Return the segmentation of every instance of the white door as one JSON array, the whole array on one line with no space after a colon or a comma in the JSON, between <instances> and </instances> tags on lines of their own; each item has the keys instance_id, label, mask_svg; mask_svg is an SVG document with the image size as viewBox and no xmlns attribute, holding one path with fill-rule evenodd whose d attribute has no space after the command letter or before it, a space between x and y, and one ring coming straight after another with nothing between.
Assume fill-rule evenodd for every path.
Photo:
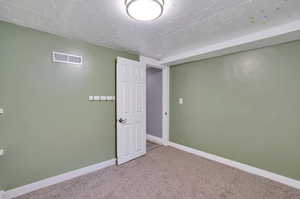
<instances>
[{"instance_id":1,"label":"white door","mask_svg":"<svg viewBox=\"0 0 300 199\"><path fill-rule=\"evenodd\" d=\"M121 164L143 155L146 153L146 82L146 66L138 62L118 57L117 62L117 108L117 160L118 164Z\"/></svg>"}]
</instances>

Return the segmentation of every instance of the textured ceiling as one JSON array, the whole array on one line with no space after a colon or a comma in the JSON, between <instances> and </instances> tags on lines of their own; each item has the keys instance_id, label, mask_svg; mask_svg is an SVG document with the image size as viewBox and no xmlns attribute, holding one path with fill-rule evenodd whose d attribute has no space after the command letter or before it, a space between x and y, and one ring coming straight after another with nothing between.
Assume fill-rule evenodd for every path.
<instances>
[{"instance_id":1,"label":"textured ceiling","mask_svg":"<svg viewBox=\"0 0 300 199\"><path fill-rule=\"evenodd\" d=\"M159 59L175 55L194 48L199 48L245 35L254 32L260 31L271 27L288 23L300 19L300 0L165 0L166 6L164 14L158 20L150 22L142 22L134 21L126 15L124 4L124 0L0 0L0 20L6 21L39 30L67 37L79 39L95 44L125 51L139 53L146 56Z\"/></svg>"}]
</instances>

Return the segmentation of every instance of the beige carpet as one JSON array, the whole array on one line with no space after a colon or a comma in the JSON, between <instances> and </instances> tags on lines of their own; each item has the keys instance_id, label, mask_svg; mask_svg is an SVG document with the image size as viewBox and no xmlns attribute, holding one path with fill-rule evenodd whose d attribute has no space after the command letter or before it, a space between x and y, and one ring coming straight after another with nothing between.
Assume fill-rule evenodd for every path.
<instances>
[{"instance_id":1,"label":"beige carpet","mask_svg":"<svg viewBox=\"0 0 300 199\"><path fill-rule=\"evenodd\" d=\"M62 183L19 197L17 199L300 199L300 191L257 176L248 174L239 170L216 163L170 147L160 147L151 151L145 156L137 159L121 166L114 166Z\"/></svg>"},{"instance_id":2,"label":"beige carpet","mask_svg":"<svg viewBox=\"0 0 300 199\"><path fill-rule=\"evenodd\" d=\"M158 147L162 146L155 143L148 141L146 143L146 148L147 152L149 152L157 148Z\"/></svg>"}]
</instances>

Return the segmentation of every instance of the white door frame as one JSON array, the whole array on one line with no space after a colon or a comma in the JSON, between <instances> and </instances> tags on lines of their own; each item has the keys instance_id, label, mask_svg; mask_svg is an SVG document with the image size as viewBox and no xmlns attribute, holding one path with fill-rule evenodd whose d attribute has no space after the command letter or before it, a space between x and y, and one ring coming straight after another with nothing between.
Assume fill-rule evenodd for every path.
<instances>
[{"instance_id":1,"label":"white door frame","mask_svg":"<svg viewBox=\"0 0 300 199\"><path fill-rule=\"evenodd\" d=\"M155 68L162 69L162 74L163 78L162 82L163 82L162 89L163 93L162 96L163 97L162 102L162 119L163 117L162 126L162 144L166 146L168 145L169 141L169 94L170 90L169 85L169 66L163 65L160 64L157 60L142 56L140 56L140 62L146 65L146 66Z\"/></svg>"}]
</instances>

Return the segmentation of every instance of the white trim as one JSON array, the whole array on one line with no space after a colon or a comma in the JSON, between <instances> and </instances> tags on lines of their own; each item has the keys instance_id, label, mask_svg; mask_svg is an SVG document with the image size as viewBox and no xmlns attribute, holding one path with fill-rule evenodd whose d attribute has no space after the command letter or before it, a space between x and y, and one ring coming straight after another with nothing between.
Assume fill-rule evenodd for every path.
<instances>
[{"instance_id":1,"label":"white trim","mask_svg":"<svg viewBox=\"0 0 300 199\"><path fill-rule=\"evenodd\" d=\"M208 159L214 161L233 167L252 174L264 177L269 179L295 188L300 189L300 181L295 180L284 176L280 175L261 169L257 168L241 163L227 159L223 158L219 156L208 153L182 145L173 142L169 142L169 146L176 148L183 151L191 153L195 155L203 157Z\"/></svg>"},{"instance_id":2,"label":"white trim","mask_svg":"<svg viewBox=\"0 0 300 199\"><path fill-rule=\"evenodd\" d=\"M0 193L0 199L4 199L4 191L1 190Z\"/></svg>"},{"instance_id":3,"label":"white trim","mask_svg":"<svg viewBox=\"0 0 300 199\"><path fill-rule=\"evenodd\" d=\"M167 67L163 69L163 99L162 116L163 120L162 125L162 133L163 145L167 146L169 141L169 102L169 96L170 88L169 81L170 69L171 68Z\"/></svg>"},{"instance_id":4,"label":"white trim","mask_svg":"<svg viewBox=\"0 0 300 199\"><path fill-rule=\"evenodd\" d=\"M161 145L163 144L163 142L162 138L148 134L147 135L147 140L154 143Z\"/></svg>"},{"instance_id":5,"label":"white trim","mask_svg":"<svg viewBox=\"0 0 300 199\"><path fill-rule=\"evenodd\" d=\"M266 30L253 33L234 39L229 40L200 48L188 50L181 53L177 54L167 57L160 61L160 64L172 65L204 59L211 57L219 56L231 53L243 51L273 45L295 40L299 39L300 24L300 20L290 23L270 28Z\"/></svg>"},{"instance_id":6,"label":"white trim","mask_svg":"<svg viewBox=\"0 0 300 199\"><path fill-rule=\"evenodd\" d=\"M148 57L140 56L140 58L139 58L141 63L146 64L146 66L151 67L162 69L163 77L162 93L163 92L162 98L163 97L162 102L163 100L162 107L162 144L166 146L168 145L169 139L169 94L170 90L169 85L169 75L170 71L169 66L163 65L161 65L159 61Z\"/></svg>"},{"instance_id":7,"label":"white trim","mask_svg":"<svg viewBox=\"0 0 300 199\"><path fill-rule=\"evenodd\" d=\"M36 182L13 189L6 191L4 194L5 197L1 199L9 199L23 195L42 188L48 187L48 186L63 182L71 179L77 177L96 171L116 164L116 159L112 159L83 168L75 170L56 176L52 177Z\"/></svg>"},{"instance_id":8,"label":"white trim","mask_svg":"<svg viewBox=\"0 0 300 199\"><path fill-rule=\"evenodd\" d=\"M139 56L139 60L142 64L143 63L147 65L147 67L152 67L156 68L163 69L167 67L166 65L162 65L158 60L143 56Z\"/></svg>"}]
</instances>

